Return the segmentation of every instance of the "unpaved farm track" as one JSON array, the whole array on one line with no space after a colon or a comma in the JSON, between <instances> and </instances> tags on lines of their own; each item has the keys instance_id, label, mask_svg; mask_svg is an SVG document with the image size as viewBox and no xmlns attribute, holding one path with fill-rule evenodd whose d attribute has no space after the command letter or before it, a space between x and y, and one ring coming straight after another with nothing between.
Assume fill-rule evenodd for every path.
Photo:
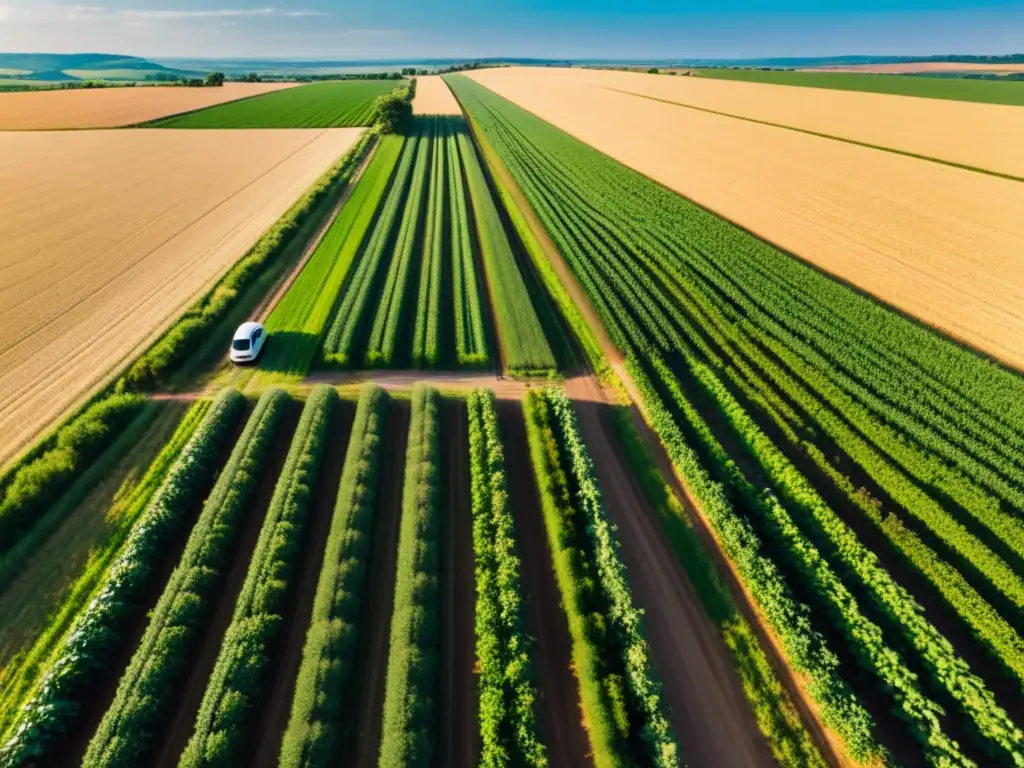
<instances>
[{"instance_id":1,"label":"unpaved farm track","mask_svg":"<svg viewBox=\"0 0 1024 768\"><path fill-rule=\"evenodd\" d=\"M477 763L479 729L478 724L474 668L475 662L475 589L468 435L468 415L465 400L451 399L444 402L443 443L446 447L444 522L445 540L442 552L443 628L443 652L440 687L440 736L437 747L438 765L450 768L474 768Z\"/></svg>"},{"instance_id":2,"label":"unpaved farm track","mask_svg":"<svg viewBox=\"0 0 1024 768\"><path fill-rule=\"evenodd\" d=\"M550 764L559 768L584 768L592 765L589 740L582 724L582 714L579 707L577 681L572 670L571 645L566 618L559 601L559 594L539 503L539 493L531 466L529 449L521 404L500 400L497 406L507 465L509 498L514 511L524 593L524 612L527 630L535 640L533 653L538 687L538 710L543 742L547 745Z\"/></svg>"},{"instance_id":3,"label":"unpaved farm track","mask_svg":"<svg viewBox=\"0 0 1024 768\"><path fill-rule=\"evenodd\" d=\"M339 757L340 765L353 768L374 768L377 764L388 657L391 617L393 610L398 531L401 513L405 457L410 416L409 401L393 401L388 412L384 454L384 464L377 499L371 559L359 628L358 646L353 666L358 676L353 680L354 693L342 718L347 728L343 741L346 750Z\"/></svg>"},{"instance_id":4,"label":"unpaved farm track","mask_svg":"<svg viewBox=\"0 0 1024 768\"><path fill-rule=\"evenodd\" d=\"M592 458L607 511L618 528L618 535L636 603L644 610L646 632L670 713L670 719L690 768L720 768L768 767L776 765L754 719L729 653L704 610L635 477L631 473L612 427L606 421L609 406L597 403L597 385L593 378L571 380L567 391L573 399L583 437Z\"/></svg>"},{"instance_id":5,"label":"unpaved farm track","mask_svg":"<svg viewBox=\"0 0 1024 768\"><path fill-rule=\"evenodd\" d=\"M154 740L149 765L153 768L175 768L192 732L196 717L225 635L232 619L237 598L242 588L274 489L287 455L294 429L298 422L300 405L293 401L288 405L275 434L266 463L261 469L263 476L245 512L245 520L232 549L231 559L223 573L220 587L215 591L214 601L200 645L196 649L177 688L177 698L166 721L167 727Z\"/></svg>"},{"instance_id":6,"label":"unpaved farm track","mask_svg":"<svg viewBox=\"0 0 1024 768\"><path fill-rule=\"evenodd\" d=\"M233 264L360 135L361 128L323 131L84 131L57 133L0 133L0 339L0 464L113 376L117 368L152 342L189 303Z\"/></svg>"},{"instance_id":7,"label":"unpaved farm track","mask_svg":"<svg viewBox=\"0 0 1024 768\"><path fill-rule=\"evenodd\" d=\"M1 93L0 98L0 130L36 130L82 128L110 128L136 124L292 87L297 84L285 83L228 83L218 88L144 87Z\"/></svg>"},{"instance_id":8,"label":"unpaved farm track","mask_svg":"<svg viewBox=\"0 0 1024 768\"><path fill-rule=\"evenodd\" d=\"M335 406L330 425L327 445L302 548L303 553L294 576L295 583L282 624L269 675L263 690L262 711L253 722L257 723L249 742L249 759L243 760L244 765L270 768L277 766L282 737L288 722L307 631L309 626L327 538L330 528L355 410L355 402L341 400Z\"/></svg>"}]
</instances>

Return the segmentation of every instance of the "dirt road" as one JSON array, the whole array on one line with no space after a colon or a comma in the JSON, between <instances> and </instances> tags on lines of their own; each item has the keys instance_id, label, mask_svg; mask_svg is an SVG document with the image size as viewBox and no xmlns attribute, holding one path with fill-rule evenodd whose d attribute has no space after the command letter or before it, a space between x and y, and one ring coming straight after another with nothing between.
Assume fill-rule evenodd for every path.
<instances>
[{"instance_id":1,"label":"dirt road","mask_svg":"<svg viewBox=\"0 0 1024 768\"><path fill-rule=\"evenodd\" d=\"M566 387L578 413L581 431L593 461L608 513L616 525L635 600L645 612L645 624L653 658L663 684L671 721L689 767L698 768L769 766L775 765L752 714L729 655L716 628L708 619L688 579L666 539L640 485L630 473L615 436L602 415L611 415L598 401L602 391L591 377L571 380Z\"/></svg>"}]
</instances>

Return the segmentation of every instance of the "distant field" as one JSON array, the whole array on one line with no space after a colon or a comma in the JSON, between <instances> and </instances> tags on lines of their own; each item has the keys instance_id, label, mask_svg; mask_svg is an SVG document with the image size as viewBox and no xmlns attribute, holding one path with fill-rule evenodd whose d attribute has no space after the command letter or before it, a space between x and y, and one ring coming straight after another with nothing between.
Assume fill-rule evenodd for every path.
<instances>
[{"instance_id":1,"label":"distant field","mask_svg":"<svg viewBox=\"0 0 1024 768\"><path fill-rule=\"evenodd\" d=\"M0 464L104 381L119 363L151 341L194 297L233 264L362 133L357 129L321 131L193 132L146 130L0 133L0 210L0 338Z\"/></svg>"},{"instance_id":2,"label":"distant field","mask_svg":"<svg viewBox=\"0 0 1024 768\"><path fill-rule=\"evenodd\" d=\"M1018 63L945 62L907 62L905 63L840 65L818 67L801 70L808 71L889 74L920 73L973 73L1002 74L1024 72L1024 64Z\"/></svg>"},{"instance_id":3,"label":"distant field","mask_svg":"<svg viewBox=\"0 0 1024 768\"><path fill-rule=\"evenodd\" d=\"M468 76L591 146L775 244L892 305L1015 366L1024 366L1024 233L1024 184L842 142L690 109L594 87L569 73L529 68L477 70Z\"/></svg>"},{"instance_id":4,"label":"distant field","mask_svg":"<svg viewBox=\"0 0 1024 768\"><path fill-rule=\"evenodd\" d=\"M457 115L461 114L460 106L441 76L433 76L417 77L416 91L413 101L413 110L416 115Z\"/></svg>"},{"instance_id":5,"label":"distant field","mask_svg":"<svg viewBox=\"0 0 1024 768\"><path fill-rule=\"evenodd\" d=\"M937 99L944 99L970 102L1024 106L1024 82L1000 82L996 81L880 75L859 73L743 70L721 69L699 69L694 73L700 77L852 91L861 91Z\"/></svg>"},{"instance_id":6,"label":"distant field","mask_svg":"<svg viewBox=\"0 0 1024 768\"><path fill-rule=\"evenodd\" d=\"M214 128L318 128L364 126L370 123L373 102L376 97L398 86L400 81L384 80L318 83L237 103L227 104L180 116L154 122L152 127L205 129Z\"/></svg>"},{"instance_id":7,"label":"distant field","mask_svg":"<svg viewBox=\"0 0 1024 768\"><path fill-rule=\"evenodd\" d=\"M135 124L230 101L295 87L292 83L230 83L217 88L154 87L57 90L0 94L0 130L37 130L83 128L110 128ZM23 85L27 81L8 81Z\"/></svg>"}]
</instances>

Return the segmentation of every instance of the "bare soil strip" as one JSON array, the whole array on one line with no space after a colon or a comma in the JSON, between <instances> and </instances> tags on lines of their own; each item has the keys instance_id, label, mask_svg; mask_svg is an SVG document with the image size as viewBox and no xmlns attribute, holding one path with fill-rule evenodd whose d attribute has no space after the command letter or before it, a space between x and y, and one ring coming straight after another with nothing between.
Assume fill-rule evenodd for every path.
<instances>
[{"instance_id":1,"label":"bare soil strip","mask_svg":"<svg viewBox=\"0 0 1024 768\"><path fill-rule=\"evenodd\" d=\"M566 768L592 766L589 740L582 724L577 681L572 670L571 645L567 622L559 601L559 594L539 503L539 493L531 466L529 449L521 407L518 403L505 401L497 403L507 465L510 503L515 512L527 628L535 640L533 652L538 679L538 710L543 740L547 746L551 765Z\"/></svg>"},{"instance_id":2,"label":"bare soil strip","mask_svg":"<svg viewBox=\"0 0 1024 768\"><path fill-rule=\"evenodd\" d=\"M261 468L262 478L246 511L243 526L232 548L231 560L225 571L201 641L177 689L177 699L171 705L172 714L165 721L168 725L153 741L150 764L152 768L175 768L192 732L197 714L224 637L232 619L237 598L242 588L274 489L284 463L300 414L300 403L290 402L276 431L266 465Z\"/></svg>"},{"instance_id":3,"label":"bare soil strip","mask_svg":"<svg viewBox=\"0 0 1024 768\"><path fill-rule=\"evenodd\" d=\"M860 146L617 93L544 70L496 69L471 73L474 79L590 145L815 267L1012 366L1024 369L1024 265L1018 255L1024 251L1024 184ZM796 89L817 100L824 89ZM914 104L944 103L937 100L906 99ZM920 147L910 147L921 154L940 156ZM985 166L982 161L969 160L968 165ZM845 98L856 93L834 92Z\"/></svg>"},{"instance_id":4,"label":"bare soil strip","mask_svg":"<svg viewBox=\"0 0 1024 768\"><path fill-rule=\"evenodd\" d=\"M145 87L17 92L0 94L0 130L37 130L84 128L110 128L131 125L296 86L296 83L228 83L219 88Z\"/></svg>"},{"instance_id":5,"label":"bare soil strip","mask_svg":"<svg viewBox=\"0 0 1024 768\"><path fill-rule=\"evenodd\" d=\"M468 435L468 416L465 400L446 400L443 442L446 446L445 489L445 540L442 556L442 589L443 599L442 632L443 654L441 683L440 736L438 743L438 765L454 768L476 768L479 748L479 728L477 714L475 664L475 589Z\"/></svg>"},{"instance_id":6,"label":"bare soil strip","mask_svg":"<svg viewBox=\"0 0 1024 768\"><path fill-rule=\"evenodd\" d=\"M728 652L710 621L668 542L641 487L631 473L611 427L606 424L607 408L594 401L599 390L594 378L569 381L568 393L574 402L581 427L611 519L616 524L632 590L637 603L645 612L645 628L670 711L670 718L690 768L729 766L772 766L775 762L759 731Z\"/></svg>"},{"instance_id":7,"label":"bare soil strip","mask_svg":"<svg viewBox=\"0 0 1024 768\"><path fill-rule=\"evenodd\" d=\"M330 435L308 522L302 557L295 579L296 583L289 604L291 611L285 615L273 656L272 672L263 689L262 712L256 712L252 722L257 724L251 735L248 758L242 761L245 765L272 768L277 766L282 737L288 722L304 644L311 617L318 580L331 523L355 410L355 402L343 400L336 404L330 426Z\"/></svg>"},{"instance_id":8,"label":"bare soil strip","mask_svg":"<svg viewBox=\"0 0 1024 768\"><path fill-rule=\"evenodd\" d=\"M353 696L343 716L343 721L348 726L343 742L347 747L338 762L346 768L373 768L377 765L389 645L390 625L394 599L398 530L401 512L405 457L410 414L408 401L392 401L388 417L384 465L378 494L372 553L363 616L359 623L359 640L354 665L358 679Z\"/></svg>"},{"instance_id":9,"label":"bare soil strip","mask_svg":"<svg viewBox=\"0 0 1024 768\"><path fill-rule=\"evenodd\" d=\"M54 752L52 765L56 768L79 768L90 740L116 694L118 685L149 623L149 615L159 600L170 576L180 560L193 526L200 514L204 503L216 481L219 470L204 489L195 495L196 502L186 516L190 522L182 527L178 540L166 543L162 559L154 566L150 589L135 610L132 619L126 626L116 652L92 691L83 698L84 705L78 717L73 721L69 730L62 737L62 747ZM231 436L225 443L224 453L220 458L221 470L228 459L231 448L237 440L252 409L248 407L239 419Z\"/></svg>"},{"instance_id":10,"label":"bare soil strip","mask_svg":"<svg viewBox=\"0 0 1024 768\"><path fill-rule=\"evenodd\" d=\"M460 105L441 76L434 75L432 76L417 76L416 81L416 91L412 103L414 115L461 115Z\"/></svg>"}]
</instances>

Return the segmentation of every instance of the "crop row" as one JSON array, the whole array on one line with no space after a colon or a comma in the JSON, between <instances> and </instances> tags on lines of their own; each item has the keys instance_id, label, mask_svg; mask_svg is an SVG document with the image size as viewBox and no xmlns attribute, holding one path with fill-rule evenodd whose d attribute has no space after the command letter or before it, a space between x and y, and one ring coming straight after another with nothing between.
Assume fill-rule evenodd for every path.
<instances>
[{"instance_id":1,"label":"crop row","mask_svg":"<svg viewBox=\"0 0 1024 768\"><path fill-rule=\"evenodd\" d=\"M440 324L442 308L441 288L442 284L446 188L447 138L449 131L448 121L442 118L434 118L431 165L419 281L419 289L416 307L412 354L413 366L418 367L425 365L435 366L439 362L441 351Z\"/></svg>"},{"instance_id":2,"label":"crop row","mask_svg":"<svg viewBox=\"0 0 1024 768\"><path fill-rule=\"evenodd\" d=\"M376 313L367 345L366 362L369 366L381 365L388 366L392 365L408 300L407 291L414 253L418 239L424 189L427 183L430 160L435 142L437 123L432 119L425 122L420 129L420 139L408 194L405 202L399 227L384 281L383 291L376 303Z\"/></svg>"},{"instance_id":3,"label":"crop row","mask_svg":"<svg viewBox=\"0 0 1024 768\"><path fill-rule=\"evenodd\" d=\"M433 759L436 719L440 635L439 556L441 518L440 499L440 446L437 390L421 384L412 391L412 409L406 460L395 581L394 609L392 614L379 759L380 768L427 768Z\"/></svg>"},{"instance_id":4,"label":"crop row","mask_svg":"<svg viewBox=\"0 0 1024 768\"><path fill-rule=\"evenodd\" d=\"M289 722L283 738L280 760L282 768L314 768L332 765L343 746L341 709L354 672L353 667L363 595L368 571L378 478L383 455L383 436L389 401L387 392L372 384L366 384L361 392L349 443L313 607L312 617L304 645Z\"/></svg>"},{"instance_id":5,"label":"crop row","mask_svg":"<svg viewBox=\"0 0 1024 768\"><path fill-rule=\"evenodd\" d=\"M246 403L237 391L228 389L222 393L171 465L144 513L134 526L100 586L46 661L46 672L35 685L6 730L0 752L0 767L9 768L44 757L56 738L65 731L81 710L83 694L101 677L128 624L138 611L138 601L151 585L156 564L166 553L166 545L178 535L217 471L230 434Z\"/></svg>"},{"instance_id":6,"label":"crop row","mask_svg":"<svg viewBox=\"0 0 1024 768\"><path fill-rule=\"evenodd\" d=\"M1018 668L1020 638L973 589L1019 604L1021 581L996 550L1019 551L1018 523L1001 511L999 500L1014 496L1019 463L1001 442L1013 443L1019 412L998 387L1020 387L1000 371L980 364L939 337L907 323L677 198L468 81L457 80L457 91L524 191L600 313L619 349L632 353L633 378L650 376L647 396L668 395L676 415L666 410L661 438L679 416L699 435L697 409L690 419L677 397L679 375L700 383L703 402L727 416L725 429L770 481L779 497L751 498L746 480L705 442L704 457L727 482L725 502L747 506L778 552L801 550L807 594L816 595L844 618L846 633L860 626L854 653L879 674L882 688L897 693L915 733L929 741L936 761L950 745L930 723L936 710L918 697L908 670L887 670L885 648L869 639L877 633L856 616L853 595L878 607L885 633L896 632L897 644L909 667L927 672L929 691L940 691L966 713L982 738L982 748L1016 754L1019 732L948 642L924 618L920 608L827 506L786 455L809 455L847 498L847 506L864 509L863 496L828 462L822 449L834 444L856 462L964 572L963 576L943 563L927 543L890 516L868 515L987 644L1004 667ZM782 451L755 427L759 418L773 422L786 442ZM914 405L894 396L903 378L920 395ZM940 464L932 452L958 463L954 469ZM816 445L816 432L833 441ZM933 352L930 359L920 357L921 346Z\"/></svg>"},{"instance_id":7,"label":"crop row","mask_svg":"<svg viewBox=\"0 0 1024 768\"><path fill-rule=\"evenodd\" d=\"M117 694L90 743L85 756L85 763L91 766L114 766L138 763L151 745L152 738L163 726L172 696L204 631L214 595L222 585L222 578L250 499L257 486L275 434L289 399L283 391L271 389L263 395L250 418L191 533L182 557L153 612L145 633L118 687Z\"/></svg>"},{"instance_id":8,"label":"crop row","mask_svg":"<svg viewBox=\"0 0 1024 768\"><path fill-rule=\"evenodd\" d=\"M516 554L515 525L508 495L506 469L493 392L475 389L468 398L470 464L476 587L475 635L479 674L477 686L481 748L480 765L490 768L513 765L540 767L548 764L545 748L538 735L535 709L536 693L532 679L531 642L523 627L521 563Z\"/></svg>"},{"instance_id":9,"label":"crop row","mask_svg":"<svg viewBox=\"0 0 1024 768\"><path fill-rule=\"evenodd\" d=\"M270 662L271 650L281 626L293 576L302 553L301 541L328 438L331 414L338 394L328 386L314 388L308 398L279 477L233 614L200 706L192 735L179 763L182 768L237 763L251 730L251 712L258 700Z\"/></svg>"}]
</instances>

